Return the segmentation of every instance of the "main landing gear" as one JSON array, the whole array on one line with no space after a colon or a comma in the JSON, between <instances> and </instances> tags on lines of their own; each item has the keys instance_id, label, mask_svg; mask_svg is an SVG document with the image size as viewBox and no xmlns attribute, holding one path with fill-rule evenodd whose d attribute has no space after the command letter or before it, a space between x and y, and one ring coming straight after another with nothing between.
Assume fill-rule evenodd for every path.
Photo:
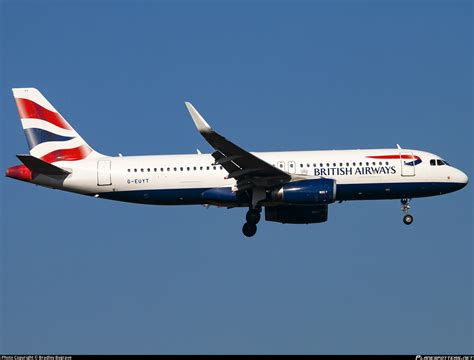
<instances>
[{"instance_id":1,"label":"main landing gear","mask_svg":"<svg viewBox=\"0 0 474 360\"><path fill-rule=\"evenodd\" d=\"M404 199L401 199L402 208L401 208L404 214L403 218L403 222L407 225L408 225L412 224L413 220L413 216L408 214L408 210L410 209L409 202L410 200L406 198L402 198Z\"/></svg>"},{"instance_id":2,"label":"main landing gear","mask_svg":"<svg viewBox=\"0 0 474 360\"><path fill-rule=\"evenodd\" d=\"M250 237L254 236L256 234L257 228L256 224L260 221L261 215L261 209L262 208L259 207L255 208L249 208L249 209L246 215L246 221L247 221L243 226L242 231L245 236Z\"/></svg>"}]
</instances>

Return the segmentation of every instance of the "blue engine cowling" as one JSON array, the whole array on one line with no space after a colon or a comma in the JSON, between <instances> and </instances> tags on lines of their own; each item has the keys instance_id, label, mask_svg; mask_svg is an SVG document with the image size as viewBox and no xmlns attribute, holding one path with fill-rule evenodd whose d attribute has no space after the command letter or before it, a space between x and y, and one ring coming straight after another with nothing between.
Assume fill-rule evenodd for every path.
<instances>
[{"instance_id":1,"label":"blue engine cowling","mask_svg":"<svg viewBox=\"0 0 474 360\"><path fill-rule=\"evenodd\" d=\"M274 194L274 200L280 201L284 203L293 204L304 204L308 205L313 204L328 204L334 202L336 198L336 181L332 179L326 179L316 179L304 180L287 183Z\"/></svg>"}]
</instances>

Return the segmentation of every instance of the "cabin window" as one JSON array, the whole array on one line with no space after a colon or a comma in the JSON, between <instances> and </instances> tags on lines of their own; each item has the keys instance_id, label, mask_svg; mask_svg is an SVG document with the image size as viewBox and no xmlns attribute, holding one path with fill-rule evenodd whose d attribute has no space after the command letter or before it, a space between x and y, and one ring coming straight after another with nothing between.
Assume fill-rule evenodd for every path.
<instances>
[{"instance_id":1,"label":"cabin window","mask_svg":"<svg viewBox=\"0 0 474 360\"><path fill-rule=\"evenodd\" d=\"M202 167L201 165L200 170L203 170L203 166Z\"/></svg>"},{"instance_id":2,"label":"cabin window","mask_svg":"<svg viewBox=\"0 0 474 360\"><path fill-rule=\"evenodd\" d=\"M347 167L351 166L350 165L347 161L346 166Z\"/></svg>"},{"instance_id":3,"label":"cabin window","mask_svg":"<svg viewBox=\"0 0 474 360\"><path fill-rule=\"evenodd\" d=\"M300 164L300 168L303 168L303 164Z\"/></svg>"},{"instance_id":4,"label":"cabin window","mask_svg":"<svg viewBox=\"0 0 474 360\"><path fill-rule=\"evenodd\" d=\"M172 168L175 170L173 171L177 171L177 168L176 167Z\"/></svg>"},{"instance_id":5,"label":"cabin window","mask_svg":"<svg viewBox=\"0 0 474 360\"><path fill-rule=\"evenodd\" d=\"M336 167L336 163L333 163L333 167Z\"/></svg>"},{"instance_id":6,"label":"cabin window","mask_svg":"<svg viewBox=\"0 0 474 360\"><path fill-rule=\"evenodd\" d=\"M293 163L290 163L290 168L293 168Z\"/></svg>"},{"instance_id":7,"label":"cabin window","mask_svg":"<svg viewBox=\"0 0 474 360\"><path fill-rule=\"evenodd\" d=\"M354 161L353 164L354 168L356 165L356 163Z\"/></svg>"},{"instance_id":8,"label":"cabin window","mask_svg":"<svg viewBox=\"0 0 474 360\"><path fill-rule=\"evenodd\" d=\"M193 167L193 170L196 171L198 169L195 167Z\"/></svg>"},{"instance_id":9,"label":"cabin window","mask_svg":"<svg viewBox=\"0 0 474 360\"><path fill-rule=\"evenodd\" d=\"M384 164L380 161L379 164L381 166Z\"/></svg>"},{"instance_id":10,"label":"cabin window","mask_svg":"<svg viewBox=\"0 0 474 360\"><path fill-rule=\"evenodd\" d=\"M164 169L162 168L160 168L160 170L162 173Z\"/></svg>"},{"instance_id":11,"label":"cabin window","mask_svg":"<svg viewBox=\"0 0 474 360\"><path fill-rule=\"evenodd\" d=\"M339 165L340 165L341 168L343 165L342 161Z\"/></svg>"},{"instance_id":12,"label":"cabin window","mask_svg":"<svg viewBox=\"0 0 474 360\"><path fill-rule=\"evenodd\" d=\"M168 166L167 171L170 171L170 168Z\"/></svg>"},{"instance_id":13,"label":"cabin window","mask_svg":"<svg viewBox=\"0 0 474 360\"><path fill-rule=\"evenodd\" d=\"M366 166L369 166L369 162L366 162Z\"/></svg>"},{"instance_id":14,"label":"cabin window","mask_svg":"<svg viewBox=\"0 0 474 360\"><path fill-rule=\"evenodd\" d=\"M388 166L389 164L389 162L387 160L385 164Z\"/></svg>"},{"instance_id":15,"label":"cabin window","mask_svg":"<svg viewBox=\"0 0 474 360\"><path fill-rule=\"evenodd\" d=\"M359 162L359 166L362 166L364 164L361 162Z\"/></svg>"},{"instance_id":16,"label":"cabin window","mask_svg":"<svg viewBox=\"0 0 474 360\"><path fill-rule=\"evenodd\" d=\"M431 159L430 161L430 165L433 166L437 165L436 164L436 160L435 159Z\"/></svg>"},{"instance_id":17,"label":"cabin window","mask_svg":"<svg viewBox=\"0 0 474 360\"><path fill-rule=\"evenodd\" d=\"M150 168L147 168L147 171L150 172Z\"/></svg>"},{"instance_id":18,"label":"cabin window","mask_svg":"<svg viewBox=\"0 0 474 360\"><path fill-rule=\"evenodd\" d=\"M213 170L216 170L216 166L213 166Z\"/></svg>"},{"instance_id":19,"label":"cabin window","mask_svg":"<svg viewBox=\"0 0 474 360\"><path fill-rule=\"evenodd\" d=\"M131 169L128 169L128 172L131 172Z\"/></svg>"},{"instance_id":20,"label":"cabin window","mask_svg":"<svg viewBox=\"0 0 474 360\"><path fill-rule=\"evenodd\" d=\"M223 168L221 165L220 167L221 171Z\"/></svg>"},{"instance_id":21,"label":"cabin window","mask_svg":"<svg viewBox=\"0 0 474 360\"><path fill-rule=\"evenodd\" d=\"M308 169L310 166L309 162L307 165Z\"/></svg>"}]
</instances>

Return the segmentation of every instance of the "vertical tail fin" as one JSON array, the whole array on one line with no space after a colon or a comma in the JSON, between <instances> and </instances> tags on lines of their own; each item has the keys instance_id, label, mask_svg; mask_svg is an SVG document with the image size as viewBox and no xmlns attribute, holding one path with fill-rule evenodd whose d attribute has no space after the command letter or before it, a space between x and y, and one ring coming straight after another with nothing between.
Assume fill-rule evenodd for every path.
<instances>
[{"instance_id":1,"label":"vertical tail fin","mask_svg":"<svg viewBox=\"0 0 474 360\"><path fill-rule=\"evenodd\" d=\"M58 161L72 161L81 160L90 157L103 156L93 150L36 88L13 88L13 92L31 155L44 161L50 163Z\"/></svg>"}]
</instances>

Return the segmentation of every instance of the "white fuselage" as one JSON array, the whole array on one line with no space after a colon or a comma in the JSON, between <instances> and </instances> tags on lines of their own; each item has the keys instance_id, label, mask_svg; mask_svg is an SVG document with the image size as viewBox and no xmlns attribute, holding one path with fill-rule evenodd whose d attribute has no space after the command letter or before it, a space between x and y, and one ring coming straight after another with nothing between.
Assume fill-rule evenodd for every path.
<instances>
[{"instance_id":1,"label":"white fuselage","mask_svg":"<svg viewBox=\"0 0 474 360\"><path fill-rule=\"evenodd\" d=\"M268 163L290 174L295 178L307 179L324 178L335 179L337 186L336 200L392 199L405 197L409 198L438 195L457 190L467 184L467 177L463 172L446 164L435 165L440 157L430 153L415 150L383 149L361 150L305 151L252 153ZM123 201L154 204L204 204L208 202L199 196L205 190L215 188L233 188L236 180L227 178L228 173L220 165L216 165L213 157L209 154L193 154L187 155L134 156L96 158L70 162L58 162L54 164L72 172L65 179L41 175L31 181L37 184L89 195ZM420 160L415 162L401 158L400 153Z\"/></svg>"}]
</instances>

